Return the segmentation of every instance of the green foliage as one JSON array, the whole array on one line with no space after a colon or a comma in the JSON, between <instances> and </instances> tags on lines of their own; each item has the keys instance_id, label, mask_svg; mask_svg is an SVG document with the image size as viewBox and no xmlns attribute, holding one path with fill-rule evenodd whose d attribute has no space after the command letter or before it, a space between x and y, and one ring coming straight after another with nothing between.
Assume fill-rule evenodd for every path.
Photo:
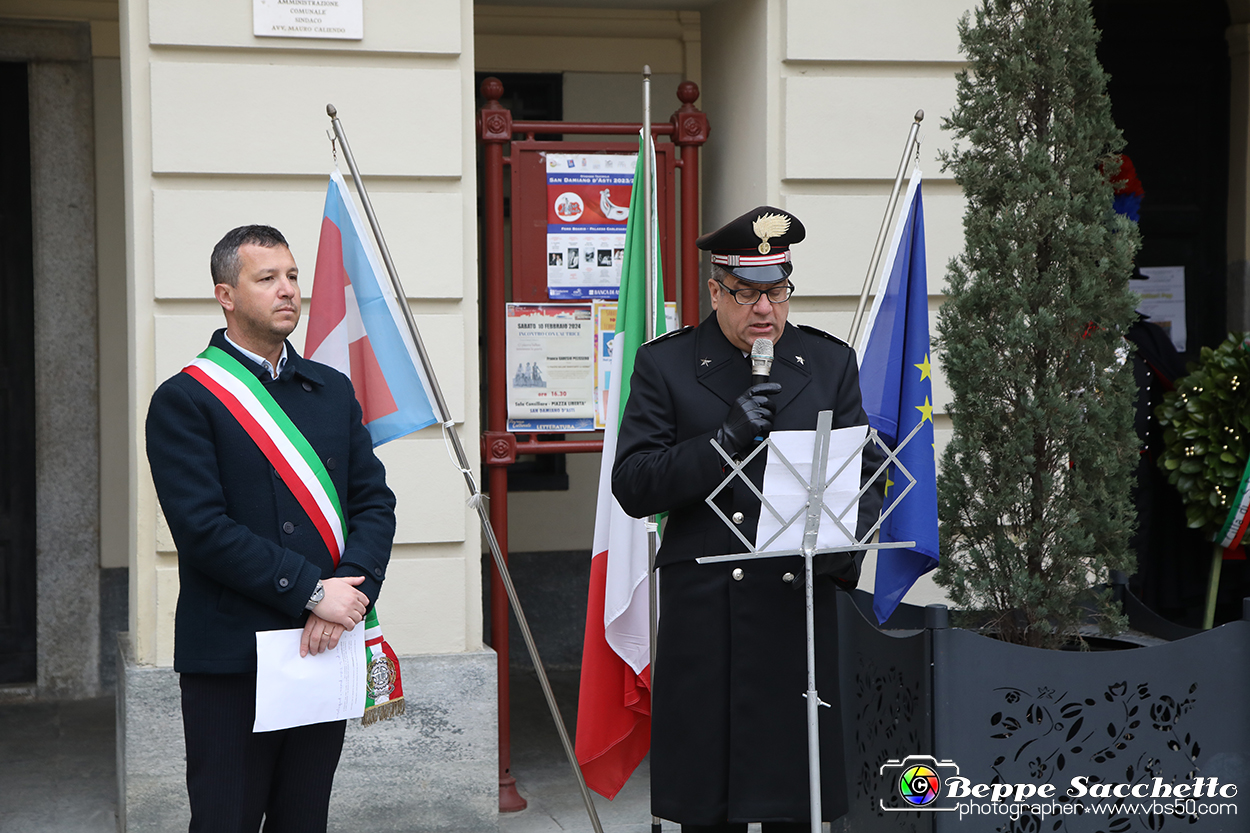
<instances>
[{"instance_id":1,"label":"green foliage","mask_svg":"<svg viewBox=\"0 0 1250 833\"><path fill-rule=\"evenodd\" d=\"M1185 501L1189 527L1202 529L1213 540L1226 521L1250 455L1250 334L1231 334L1217 349L1202 347L1200 361L1188 365L1189 375L1178 381L1175 390L1167 393L1155 412L1163 428L1165 450L1157 462Z\"/></svg>"},{"instance_id":2,"label":"green foliage","mask_svg":"<svg viewBox=\"0 0 1250 833\"><path fill-rule=\"evenodd\" d=\"M1094 55L1098 36L1087 0L981 0L971 21L966 14L958 28L969 65L957 78L957 107L943 126L956 135L956 149L943 158L966 195L965 252L949 264L947 297L937 319L944 367L952 392L953 437L944 452L939 480L942 564L936 577L959 607L989 613L997 632L1012 642L1049 648L1073 637L1091 602L1109 630L1123 621L1104 596L1092 590L1114 570L1133 571L1127 544L1135 521L1130 491L1138 447L1132 424L1134 382L1124 359L1129 348L1121 336L1133 321L1135 300L1127 281L1139 242L1136 226L1113 212L1111 184L1123 140L1112 120L1104 73Z\"/></svg>"}]
</instances>

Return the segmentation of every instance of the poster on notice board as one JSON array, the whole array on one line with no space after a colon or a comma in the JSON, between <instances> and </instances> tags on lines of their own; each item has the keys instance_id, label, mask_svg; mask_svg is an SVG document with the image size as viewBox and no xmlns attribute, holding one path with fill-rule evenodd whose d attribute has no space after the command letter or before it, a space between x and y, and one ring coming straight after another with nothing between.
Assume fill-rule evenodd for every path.
<instances>
[{"instance_id":1,"label":"poster on notice board","mask_svg":"<svg viewBox=\"0 0 1250 833\"><path fill-rule=\"evenodd\" d=\"M507 430L511 432L564 432L593 431L595 422L593 353L594 346L591 304L528 304L508 303L506 309Z\"/></svg>"},{"instance_id":2,"label":"poster on notice board","mask_svg":"<svg viewBox=\"0 0 1250 833\"><path fill-rule=\"evenodd\" d=\"M618 297L625 236L637 154L546 154L547 203L547 277L548 297L553 300L614 299Z\"/></svg>"},{"instance_id":3,"label":"poster on notice board","mask_svg":"<svg viewBox=\"0 0 1250 833\"><path fill-rule=\"evenodd\" d=\"M611 380L611 360L615 336L618 301L595 301L593 305L594 328L595 386L595 428L601 430L606 428L607 411ZM676 301L665 302L666 332L672 332L680 327L677 310Z\"/></svg>"},{"instance_id":4,"label":"poster on notice board","mask_svg":"<svg viewBox=\"0 0 1250 833\"><path fill-rule=\"evenodd\" d=\"M1167 333L1178 352L1184 352L1187 348L1185 285L1185 266L1172 266L1168 267L1142 267L1138 270L1144 278L1130 280L1128 288L1142 296L1136 310L1148 316L1151 322L1160 326Z\"/></svg>"}]
</instances>

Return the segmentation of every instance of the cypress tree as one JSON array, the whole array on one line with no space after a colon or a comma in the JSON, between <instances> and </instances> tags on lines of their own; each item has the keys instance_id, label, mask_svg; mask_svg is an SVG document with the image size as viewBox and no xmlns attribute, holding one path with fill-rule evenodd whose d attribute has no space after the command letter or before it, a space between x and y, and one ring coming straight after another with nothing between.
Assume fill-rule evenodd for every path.
<instances>
[{"instance_id":1,"label":"cypress tree","mask_svg":"<svg viewBox=\"0 0 1250 833\"><path fill-rule=\"evenodd\" d=\"M1135 522L1131 491L1138 452L1132 421L1134 386L1123 335L1133 320L1136 299L1127 284L1139 240L1135 225L1112 211L1113 185L1124 140L1113 122L1104 73L1096 58L1097 32L1088 0L983 0L959 22L960 44L970 63L957 77L957 107L942 126L955 132L955 149L942 157L966 195L965 251L948 266L949 287L938 317L942 363L955 400L948 406L955 432L943 455L939 483L942 565L936 578L960 608L990 613L993 625L1007 641L1050 648L1073 636L1091 602L1109 629L1123 624L1107 593L1092 590L1114 570L1133 571L1128 541Z\"/></svg>"}]
</instances>

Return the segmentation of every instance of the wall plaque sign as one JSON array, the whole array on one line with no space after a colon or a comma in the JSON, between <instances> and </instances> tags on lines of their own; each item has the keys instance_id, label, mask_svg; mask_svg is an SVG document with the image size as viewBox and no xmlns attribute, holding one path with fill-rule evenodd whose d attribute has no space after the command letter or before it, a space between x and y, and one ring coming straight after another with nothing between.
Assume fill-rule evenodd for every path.
<instances>
[{"instance_id":1,"label":"wall plaque sign","mask_svg":"<svg viewBox=\"0 0 1250 833\"><path fill-rule=\"evenodd\" d=\"M253 0L253 32L257 37L321 38L359 40L363 38L363 0Z\"/></svg>"}]
</instances>

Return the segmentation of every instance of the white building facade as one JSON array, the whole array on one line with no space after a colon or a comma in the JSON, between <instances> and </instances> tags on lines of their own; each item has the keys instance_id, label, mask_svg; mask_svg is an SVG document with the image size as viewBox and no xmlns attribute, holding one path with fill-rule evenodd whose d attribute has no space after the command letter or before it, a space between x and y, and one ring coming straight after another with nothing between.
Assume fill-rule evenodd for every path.
<instances>
[{"instance_id":1,"label":"white building facade","mask_svg":"<svg viewBox=\"0 0 1250 833\"><path fill-rule=\"evenodd\" d=\"M24 66L28 119L30 266L8 266L0 278L27 325L10 331L29 360L5 366L10 378L23 372L33 393L1 415L12 448L31 450L27 474L6 473L6 494L32 493L34 502L6 504L27 531L0 542L11 598L0 605L0 697L81 698L117 691L120 809L128 830L176 830L186 819L177 680L172 667L178 559L148 473L143 427L151 392L201 350L223 319L211 292L208 255L225 230L250 222L283 230L304 275L306 310L328 175L334 164L326 104L338 109L475 473L483 405L477 92L481 74L533 73L560 76L564 120L640 122L640 70L647 63L655 73L654 120L677 110L676 82L695 80L712 127L702 163L702 229L712 229L757 204L778 205L803 218L809 237L797 249L792 318L846 336L912 116L924 109L919 164L924 172L931 313L940 305L945 265L962 248L962 196L937 159L952 143L939 124L955 103L955 74L963 65L955 26L971 0L713 0L476 5L460 0L354 0L364 16L361 39L256 36L253 0L0 0L0 61ZM402 658L408 715L349 735L332 810L385 829L493 830L497 801L495 654L484 644L481 540L476 515L436 426L378 449L398 500L398 531L380 607L389 642ZM1225 149L1219 327L1250 328L1250 1L1216 2L1226 79ZM568 456L569 490L513 494L512 550L589 554L598 455ZM939 446L951 429L939 410L950 399L939 369L934 393ZM938 599L928 583L908 600Z\"/></svg>"}]
</instances>

